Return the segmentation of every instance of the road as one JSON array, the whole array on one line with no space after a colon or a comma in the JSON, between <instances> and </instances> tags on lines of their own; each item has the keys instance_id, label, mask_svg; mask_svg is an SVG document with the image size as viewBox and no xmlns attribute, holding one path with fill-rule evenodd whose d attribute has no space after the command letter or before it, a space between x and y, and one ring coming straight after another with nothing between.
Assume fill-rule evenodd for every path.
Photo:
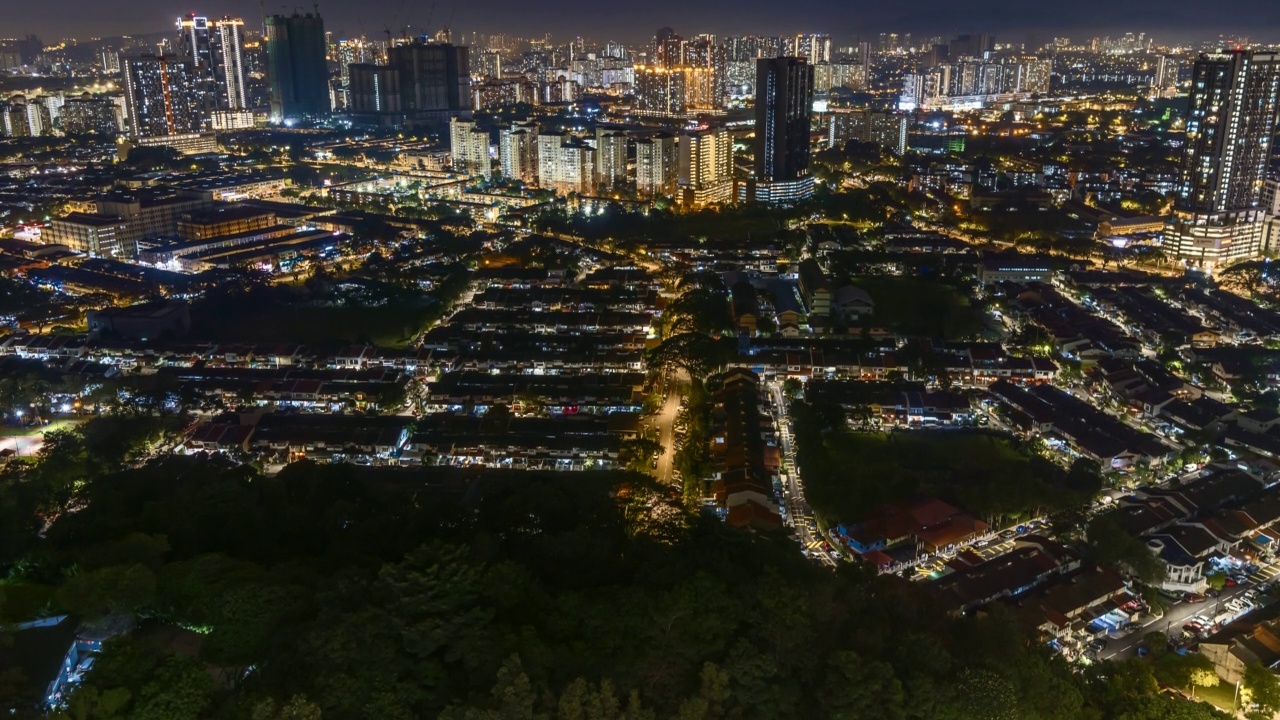
<instances>
[{"instance_id":1,"label":"road","mask_svg":"<svg viewBox=\"0 0 1280 720\"><path fill-rule=\"evenodd\" d=\"M1233 588L1224 588L1219 598L1210 598L1200 603L1179 602L1168 610L1164 616L1147 621L1142 628L1123 638L1110 641L1100 657L1105 660L1115 659L1122 660L1133 656L1145 635L1152 631L1180 633L1183 625L1194 616L1201 614L1211 617L1230 600L1248 591L1253 583ZM1264 568L1254 575L1267 572L1268 568ZM1274 570L1276 566L1272 565L1270 569Z\"/></svg>"},{"instance_id":2,"label":"road","mask_svg":"<svg viewBox=\"0 0 1280 720\"><path fill-rule=\"evenodd\" d=\"M767 385L774 402L773 416L778 428L779 447L782 457L782 470L786 477L784 486L785 502L787 506L788 519L795 530L798 539L802 547L810 551L810 555L826 565L834 567L839 563L820 547L823 539L810 523L813 519L812 510L805 501L803 487L796 463L787 410L780 383L772 382Z\"/></svg>"},{"instance_id":3,"label":"road","mask_svg":"<svg viewBox=\"0 0 1280 720\"><path fill-rule=\"evenodd\" d=\"M674 423L680 408L680 399L683 395L684 384L672 378L668 383L669 390L661 411L653 418L658 432L658 438L663 451L659 456L656 472L656 477L661 483L668 484L672 483L673 463L676 450L674 443Z\"/></svg>"}]
</instances>

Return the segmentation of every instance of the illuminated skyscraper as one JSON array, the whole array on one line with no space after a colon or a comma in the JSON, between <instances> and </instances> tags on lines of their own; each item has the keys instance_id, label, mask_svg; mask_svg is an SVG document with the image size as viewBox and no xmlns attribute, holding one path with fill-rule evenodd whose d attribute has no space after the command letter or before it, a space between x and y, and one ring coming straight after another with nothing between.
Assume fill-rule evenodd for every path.
<instances>
[{"instance_id":1,"label":"illuminated skyscraper","mask_svg":"<svg viewBox=\"0 0 1280 720\"><path fill-rule=\"evenodd\" d=\"M273 15L265 19L268 62L268 73L271 90L271 120L277 122L322 117L330 112L330 104L325 34L321 17L317 14L304 14L295 13L291 16Z\"/></svg>"},{"instance_id":2,"label":"illuminated skyscraper","mask_svg":"<svg viewBox=\"0 0 1280 720\"><path fill-rule=\"evenodd\" d=\"M813 68L803 58L784 57L780 58L762 58L757 61L757 94L755 106L755 156L753 181L746 188L745 198L763 202L792 202L812 195L813 180L809 173L810 141L810 115L812 106L814 77Z\"/></svg>"},{"instance_id":3,"label":"illuminated skyscraper","mask_svg":"<svg viewBox=\"0 0 1280 720\"><path fill-rule=\"evenodd\" d=\"M177 22L178 33L177 46L177 54L182 61L191 63L195 75L213 77L213 55L209 20L205 17L198 17L193 13L179 18Z\"/></svg>"},{"instance_id":4,"label":"illuminated skyscraper","mask_svg":"<svg viewBox=\"0 0 1280 720\"><path fill-rule=\"evenodd\" d=\"M242 19L225 17L214 23L213 55L215 66L216 80L219 85L220 102L226 110L245 110L248 106L245 82L244 41L244 24Z\"/></svg>"},{"instance_id":5,"label":"illuminated skyscraper","mask_svg":"<svg viewBox=\"0 0 1280 720\"><path fill-rule=\"evenodd\" d=\"M1260 256L1265 250L1261 196L1280 110L1280 52L1239 51L1201 55L1194 66L1186 125L1187 136L1172 222L1166 234L1177 257L1189 263L1211 267Z\"/></svg>"},{"instance_id":6,"label":"illuminated skyscraper","mask_svg":"<svg viewBox=\"0 0 1280 720\"><path fill-rule=\"evenodd\" d=\"M203 126L199 96L191 62L172 56L141 55L121 59L128 122L130 135L135 138L157 137L199 132Z\"/></svg>"}]
</instances>

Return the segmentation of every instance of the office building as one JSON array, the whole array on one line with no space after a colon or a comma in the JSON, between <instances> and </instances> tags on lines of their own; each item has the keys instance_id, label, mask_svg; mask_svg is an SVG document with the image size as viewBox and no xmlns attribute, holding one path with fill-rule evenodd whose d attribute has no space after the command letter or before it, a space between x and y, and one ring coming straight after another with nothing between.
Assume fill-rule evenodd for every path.
<instances>
[{"instance_id":1,"label":"office building","mask_svg":"<svg viewBox=\"0 0 1280 720\"><path fill-rule=\"evenodd\" d=\"M316 13L299 14L295 12L292 16L275 15L267 17L265 23L269 80L271 93L271 122L292 122L323 117L331 112L325 37L322 18Z\"/></svg>"},{"instance_id":2,"label":"office building","mask_svg":"<svg viewBox=\"0 0 1280 720\"><path fill-rule=\"evenodd\" d=\"M594 171L595 167L594 151L590 146L564 132L542 132L537 137L538 184L542 188L564 194L574 193L589 195L594 193L595 183Z\"/></svg>"},{"instance_id":3,"label":"office building","mask_svg":"<svg viewBox=\"0 0 1280 720\"><path fill-rule=\"evenodd\" d=\"M637 139L635 143L636 151L636 189L640 195L648 197L672 195L676 188L678 164L675 137L669 134L664 133Z\"/></svg>"},{"instance_id":4,"label":"office building","mask_svg":"<svg viewBox=\"0 0 1280 720\"><path fill-rule=\"evenodd\" d=\"M625 131L596 127L595 139L596 180L599 184L609 189L618 188L626 184L628 175L628 139Z\"/></svg>"},{"instance_id":5,"label":"office building","mask_svg":"<svg viewBox=\"0 0 1280 720\"><path fill-rule=\"evenodd\" d=\"M678 183L680 204L690 209L733 200L733 153L732 138L725 127L704 127L683 132L679 140Z\"/></svg>"},{"instance_id":6,"label":"office building","mask_svg":"<svg viewBox=\"0 0 1280 720\"><path fill-rule=\"evenodd\" d=\"M502 177L512 180L518 180L527 184L535 184L538 180L538 127L536 123L516 123L500 131L499 142L499 164Z\"/></svg>"},{"instance_id":7,"label":"office building","mask_svg":"<svg viewBox=\"0 0 1280 720\"><path fill-rule=\"evenodd\" d=\"M491 172L490 144L488 131L476 127L473 121L455 118L450 121L450 144L452 164L455 170L474 176L488 177Z\"/></svg>"},{"instance_id":8,"label":"office building","mask_svg":"<svg viewBox=\"0 0 1280 720\"><path fill-rule=\"evenodd\" d=\"M1193 68L1186 126L1187 135L1172 219L1165 235L1174 255L1188 264L1208 269L1261 256L1266 251L1262 194L1280 107L1280 53L1239 50L1201 55Z\"/></svg>"},{"instance_id":9,"label":"office building","mask_svg":"<svg viewBox=\"0 0 1280 720\"><path fill-rule=\"evenodd\" d=\"M810 117L813 93L813 68L803 58L784 57L780 58L763 58L757 61L757 94L755 110L755 150L754 177L745 187L744 199L770 203L795 201L811 196L813 191L813 180L809 173L810 141Z\"/></svg>"},{"instance_id":10,"label":"office building","mask_svg":"<svg viewBox=\"0 0 1280 720\"><path fill-rule=\"evenodd\" d=\"M201 132L203 126L197 84L194 80L192 63L173 56L141 55L121 59L126 105L126 113L130 136L134 138L163 137Z\"/></svg>"}]
</instances>

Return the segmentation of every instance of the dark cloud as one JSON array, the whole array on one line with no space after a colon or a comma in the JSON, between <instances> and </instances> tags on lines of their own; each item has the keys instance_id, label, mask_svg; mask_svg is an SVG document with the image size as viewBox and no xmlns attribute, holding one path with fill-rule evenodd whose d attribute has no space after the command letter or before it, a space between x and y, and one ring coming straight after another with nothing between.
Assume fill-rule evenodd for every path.
<instances>
[{"instance_id":1,"label":"dark cloud","mask_svg":"<svg viewBox=\"0 0 1280 720\"><path fill-rule=\"evenodd\" d=\"M1212 39L1220 34L1241 34L1263 41L1280 41L1280 0L1243 0L1217 5L1198 0L923 0L910 1L750 0L649 0L643 3L622 3L593 0L492 0L466 3L447 0L423 0L354 0L320 4L328 28L341 36L365 34L376 38L386 26L411 25L418 29L450 23L458 31L505 32L520 35L588 35L594 38L634 41L650 36L655 28L667 24L688 35L696 32L782 34L806 31L830 32L839 40L872 36L881 31L910 32L922 36L974 31L1004 33L1007 38L1029 33L1083 38L1129 31L1146 32L1164 40ZM264 6L251 0L57 0L43 3L0 0L0 36L36 32L48 41L65 36L105 36L166 30L178 15L193 11L209 16L234 15L256 23ZM268 0L266 13L288 12L299 6Z\"/></svg>"}]
</instances>

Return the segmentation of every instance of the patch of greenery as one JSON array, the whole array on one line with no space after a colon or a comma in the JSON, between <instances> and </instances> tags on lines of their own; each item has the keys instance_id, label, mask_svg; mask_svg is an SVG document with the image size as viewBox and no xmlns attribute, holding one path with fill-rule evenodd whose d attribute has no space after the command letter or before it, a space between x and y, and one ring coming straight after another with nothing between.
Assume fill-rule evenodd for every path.
<instances>
[{"instance_id":1,"label":"patch of greenery","mask_svg":"<svg viewBox=\"0 0 1280 720\"><path fill-rule=\"evenodd\" d=\"M968 297L952 287L942 283L903 276L866 276L852 278L852 283L868 292L874 301L876 309L873 322L905 335L949 339L972 338L983 330L984 318L981 310L973 306Z\"/></svg>"}]
</instances>

